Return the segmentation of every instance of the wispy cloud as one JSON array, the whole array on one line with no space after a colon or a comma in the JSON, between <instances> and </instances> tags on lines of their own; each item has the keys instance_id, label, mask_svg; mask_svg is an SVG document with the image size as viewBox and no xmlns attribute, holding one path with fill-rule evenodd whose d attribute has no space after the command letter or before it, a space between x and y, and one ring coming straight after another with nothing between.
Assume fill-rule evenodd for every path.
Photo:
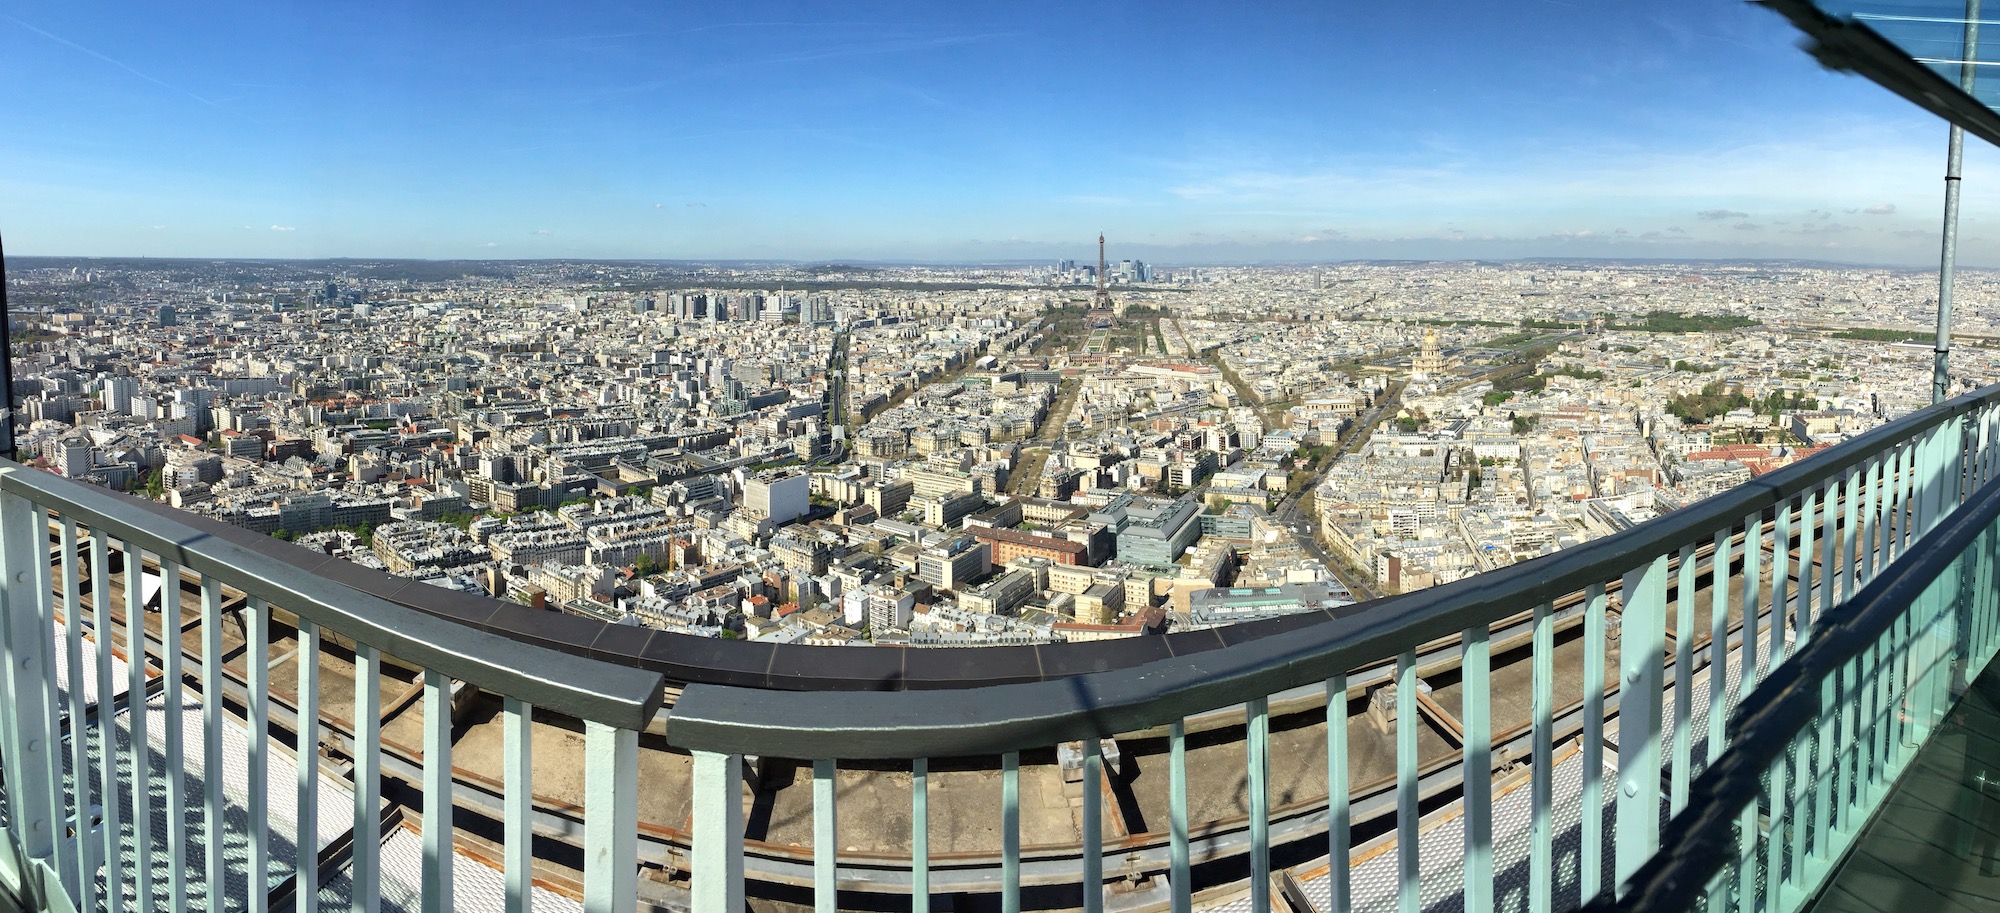
<instances>
[{"instance_id":1,"label":"wispy cloud","mask_svg":"<svg viewBox=\"0 0 2000 913\"><path fill-rule=\"evenodd\" d=\"M10 15L0 13L1 17L30 32L90 56L155 85L186 96L211 107L221 107L218 103L208 98L153 76L119 60L63 37L52 33Z\"/></svg>"},{"instance_id":2,"label":"wispy cloud","mask_svg":"<svg viewBox=\"0 0 2000 913\"><path fill-rule=\"evenodd\" d=\"M1894 203L1880 203L1867 207L1863 212L1869 215L1888 215L1893 214L1897 211Z\"/></svg>"},{"instance_id":3,"label":"wispy cloud","mask_svg":"<svg viewBox=\"0 0 2000 913\"><path fill-rule=\"evenodd\" d=\"M1701 211L1696 214L1699 219L1711 221L1733 219L1747 218L1749 213L1725 209L1710 209Z\"/></svg>"},{"instance_id":4,"label":"wispy cloud","mask_svg":"<svg viewBox=\"0 0 2000 913\"><path fill-rule=\"evenodd\" d=\"M274 224L270 226L270 231L277 232L292 232L297 230L294 226L285 226Z\"/></svg>"}]
</instances>

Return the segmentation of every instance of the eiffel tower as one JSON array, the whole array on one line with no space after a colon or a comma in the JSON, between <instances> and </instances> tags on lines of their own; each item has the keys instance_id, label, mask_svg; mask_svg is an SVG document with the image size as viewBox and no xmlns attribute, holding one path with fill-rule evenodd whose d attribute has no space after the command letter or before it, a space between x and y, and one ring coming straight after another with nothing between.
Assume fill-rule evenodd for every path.
<instances>
[{"instance_id":1,"label":"eiffel tower","mask_svg":"<svg viewBox=\"0 0 2000 913\"><path fill-rule=\"evenodd\" d=\"M1097 268L1097 288L1093 302L1093 309L1113 310L1113 303L1107 287L1107 263L1105 255L1105 236L1100 232L1099 243L1099 260Z\"/></svg>"}]
</instances>

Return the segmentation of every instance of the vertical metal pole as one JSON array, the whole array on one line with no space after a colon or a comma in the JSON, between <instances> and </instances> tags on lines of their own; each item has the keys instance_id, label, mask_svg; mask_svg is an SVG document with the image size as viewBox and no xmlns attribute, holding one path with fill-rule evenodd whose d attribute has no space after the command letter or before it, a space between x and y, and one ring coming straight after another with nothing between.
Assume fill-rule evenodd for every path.
<instances>
[{"instance_id":1,"label":"vertical metal pole","mask_svg":"<svg viewBox=\"0 0 2000 913\"><path fill-rule=\"evenodd\" d=\"M1171 907L1173 913L1191 913L1190 863L1186 772L1186 737L1184 720L1176 719L1170 726L1170 798L1169 815L1170 837L1170 873Z\"/></svg>"},{"instance_id":2,"label":"vertical metal pole","mask_svg":"<svg viewBox=\"0 0 2000 913\"><path fill-rule=\"evenodd\" d=\"M1342 672L1327 680L1327 726L1329 813L1329 879L1330 913L1348 913L1351 909L1350 861L1352 844L1347 727L1348 721L1347 674ZM1186 826L1184 806L1176 824L1184 834ZM1176 906L1176 913L1183 913L1185 907ZM1181 724L1176 723L1176 734Z\"/></svg>"},{"instance_id":3,"label":"vertical metal pole","mask_svg":"<svg viewBox=\"0 0 2000 913\"><path fill-rule=\"evenodd\" d=\"M1933 403L1943 401L1948 395L1950 330L1959 210L1963 138L1963 129L1955 124L1949 128L1945 203L1939 286L1933 381ZM1967 0L1960 85L1969 94L1973 89L1976 68L1978 25L1980 0Z\"/></svg>"},{"instance_id":4,"label":"vertical metal pole","mask_svg":"<svg viewBox=\"0 0 2000 913\"><path fill-rule=\"evenodd\" d=\"M836 778L836 762L829 759L813 760L812 785L813 820L814 906L816 913L837 913L837 874L838 836Z\"/></svg>"},{"instance_id":5,"label":"vertical metal pole","mask_svg":"<svg viewBox=\"0 0 2000 913\"><path fill-rule=\"evenodd\" d=\"M424 787L422 818L423 839L422 868L424 883L421 902L424 913L442 913L453 908L453 817L451 680L436 670L425 670L423 674L424 751L422 776Z\"/></svg>"},{"instance_id":6,"label":"vertical metal pole","mask_svg":"<svg viewBox=\"0 0 2000 913\"><path fill-rule=\"evenodd\" d=\"M6 572L5 585L0 587L0 698L7 698L7 724L0 727L0 760L9 789L9 839L18 842L25 874L53 866L60 817L51 797L57 793L61 770L47 733L53 728L55 708L42 684L52 660L53 637L39 610L40 595L47 591L47 537L45 516L40 508L20 496L0 492L0 564ZM55 884L30 885L30 894Z\"/></svg>"},{"instance_id":7,"label":"vertical metal pole","mask_svg":"<svg viewBox=\"0 0 2000 913\"><path fill-rule=\"evenodd\" d=\"M695 839L691 888L692 908L697 913L739 913L743 908L743 859L741 855L743 826L741 755L695 750L694 815Z\"/></svg>"},{"instance_id":8,"label":"vertical metal pole","mask_svg":"<svg viewBox=\"0 0 2000 913\"><path fill-rule=\"evenodd\" d=\"M585 721L586 758L584 908L587 913L621 913L636 907L638 773L636 731L592 721Z\"/></svg>"},{"instance_id":9,"label":"vertical metal pole","mask_svg":"<svg viewBox=\"0 0 2000 913\"><path fill-rule=\"evenodd\" d=\"M1268 785L1269 765L1268 743L1269 727L1268 698L1257 698L1246 702L1246 721L1248 780L1247 786L1250 821L1252 882L1251 886L1253 909L1266 910L1270 908L1269 807ZM1097 913L1101 908L1086 904L1086 913ZM1097 874L1086 859L1086 873ZM1087 805L1095 800L1087 790L1085 800ZM1101 883L1091 887L1101 892Z\"/></svg>"},{"instance_id":10,"label":"vertical metal pole","mask_svg":"<svg viewBox=\"0 0 2000 913\"><path fill-rule=\"evenodd\" d=\"M512 696L503 700L504 728L503 732L504 778L503 807L503 865L505 880L505 910L509 913L530 913L532 905L531 870L532 752L531 733L533 706Z\"/></svg>"},{"instance_id":11,"label":"vertical metal pole","mask_svg":"<svg viewBox=\"0 0 2000 913\"><path fill-rule=\"evenodd\" d=\"M317 854L320 848L318 817L318 770L320 738L318 709L321 634L317 624L301 617L296 628L297 636L295 776L297 783L294 895L299 913L317 913L320 881Z\"/></svg>"},{"instance_id":12,"label":"vertical metal pole","mask_svg":"<svg viewBox=\"0 0 2000 913\"><path fill-rule=\"evenodd\" d=\"M1658 848L1665 625L1668 561L1664 554L1625 574L1622 582L1625 605L1622 617L1621 661L1622 673L1618 752L1619 788L1614 866L1616 886L1631 876ZM1586 816L1597 810L1585 807Z\"/></svg>"},{"instance_id":13,"label":"vertical metal pole","mask_svg":"<svg viewBox=\"0 0 2000 913\"><path fill-rule=\"evenodd\" d=\"M929 913L931 906L929 894L928 787L928 761L924 758L912 759L912 841L911 845L912 913Z\"/></svg>"},{"instance_id":14,"label":"vertical metal pole","mask_svg":"<svg viewBox=\"0 0 2000 913\"><path fill-rule=\"evenodd\" d=\"M18 461L17 443L14 429L15 423L13 411L15 404L12 362L11 313L7 303L4 246L4 242L0 242L0 398L4 398L4 402L0 402L0 435L0 451L4 451L9 460Z\"/></svg>"},{"instance_id":15,"label":"vertical metal pole","mask_svg":"<svg viewBox=\"0 0 2000 913\"><path fill-rule=\"evenodd\" d=\"M1395 671L1396 729L1396 839L1398 863L1398 910L1402 913L1420 913L1419 878L1419 760L1417 756L1417 696L1416 654L1412 649L1399 655Z\"/></svg>"},{"instance_id":16,"label":"vertical metal pole","mask_svg":"<svg viewBox=\"0 0 2000 913\"><path fill-rule=\"evenodd\" d=\"M1492 784L1490 702L1490 656L1489 629L1482 623L1466 629L1462 637L1462 675L1461 720L1464 730L1462 757L1465 835L1465 866L1463 904L1468 913L1490 913L1494 908L1492 825Z\"/></svg>"}]
</instances>

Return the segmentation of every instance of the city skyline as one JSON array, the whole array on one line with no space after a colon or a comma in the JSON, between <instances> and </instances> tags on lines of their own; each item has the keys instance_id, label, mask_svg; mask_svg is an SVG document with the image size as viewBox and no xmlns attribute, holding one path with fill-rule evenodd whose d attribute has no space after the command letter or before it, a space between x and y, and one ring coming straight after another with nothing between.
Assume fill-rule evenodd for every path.
<instances>
[{"instance_id":1,"label":"city skyline","mask_svg":"<svg viewBox=\"0 0 2000 913\"><path fill-rule=\"evenodd\" d=\"M121 15L0 8L0 62L12 129L0 134L0 208L14 253L60 256L973 262L1089 257L1090 234L1108 232L1118 257L1175 263L1561 258L1771 258L1917 266L1936 262L1945 126L1863 81L1820 70L1781 19L1745 3L1715 2L1668 10L1589 9L1551 2L1513 9L1288 10L1255 20L1193 8L1109 10L1078 20L1053 9L996 14L871 6L840 22L802 21L787 7L639 12L604 8L444 12L371 9L345 18L310 10ZM1968 151L1962 258L1970 265L2000 265L2000 236L1981 225L2000 197L1982 181L1993 151L1977 142Z\"/></svg>"}]
</instances>

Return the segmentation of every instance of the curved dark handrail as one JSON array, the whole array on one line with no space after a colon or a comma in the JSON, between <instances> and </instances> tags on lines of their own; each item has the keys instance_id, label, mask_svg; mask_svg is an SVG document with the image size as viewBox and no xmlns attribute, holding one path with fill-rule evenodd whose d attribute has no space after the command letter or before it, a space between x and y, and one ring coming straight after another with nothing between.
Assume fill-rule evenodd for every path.
<instances>
[{"instance_id":1,"label":"curved dark handrail","mask_svg":"<svg viewBox=\"0 0 2000 913\"><path fill-rule=\"evenodd\" d=\"M1667 824L1656 853L1621 886L1619 901L1602 894L1587 910L1597 913L1675 913L1696 908L1710 879L1738 854L1736 828L1742 811L1760 799L1761 778L1823 710L1821 684L1876 643L1974 543L2000 523L2000 488L1986 485L1882 574L1863 587L1801 650L1776 667L1737 708L1729 724L1728 749L1690 787L1688 804Z\"/></svg>"},{"instance_id":2,"label":"curved dark handrail","mask_svg":"<svg viewBox=\"0 0 2000 913\"><path fill-rule=\"evenodd\" d=\"M1831 479L1847 476L1890 447L2000 398L1998 385L1935 405L1705 501L1571 549L1423 591L1370 603L1367 609L1303 622L1291 617L1219 631L1244 638L1229 648L1155 661L1119 670L943 694L800 694L776 700L757 688L691 684L678 699L669 726L670 742L706 750L800 758L900 758L991 754L1128 731L1296 687L1516 614L1622 574L1654 556L1709 542L1716 532L1729 529ZM1262 636L1283 629L1285 637Z\"/></svg>"},{"instance_id":3,"label":"curved dark handrail","mask_svg":"<svg viewBox=\"0 0 2000 913\"><path fill-rule=\"evenodd\" d=\"M568 654L487 631L470 630L451 619L413 610L351 587L337 577L276 559L261 549L247 548L238 537L184 523L181 517L146 509L148 502L0 460L0 489L144 550L267 600L270 604L405 661L567 715L628 729L643 729L652 719L665 698L660 674Z\"/></svg>"}]
</instances>

